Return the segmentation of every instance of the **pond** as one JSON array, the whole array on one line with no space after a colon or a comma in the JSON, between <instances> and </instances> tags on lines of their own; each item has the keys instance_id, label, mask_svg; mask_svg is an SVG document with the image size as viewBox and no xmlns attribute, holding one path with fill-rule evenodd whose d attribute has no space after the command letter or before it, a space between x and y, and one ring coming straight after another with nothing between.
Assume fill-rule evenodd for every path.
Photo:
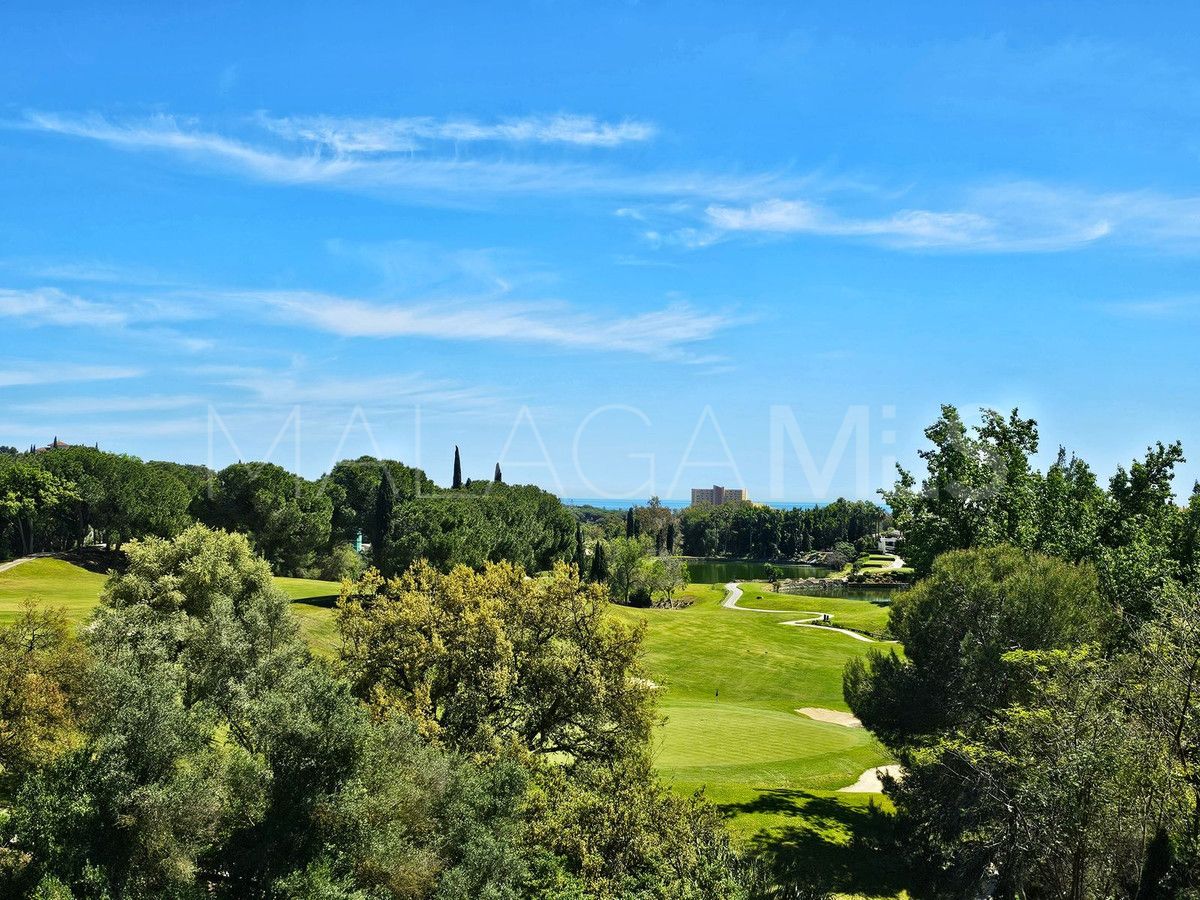
<instances>
[{"instance_id":1,"label":"pond","mask_svg":"<svg viewBox=\"0 0 1200 900\"><path fill-rule=\"evenodd\" d=\"M767 563L748 560L737 560L705 558L701 559L688 559L689 579L692 583L708 584L719 583L723 584L731 581L765 579ZM776 564L786 578L824 577L830 570L821 567L797 565Z\"/></svg>"},{"instance_id":2,"label":"pond","mask_svg":"<svg viewBox=\"0 0 1200 900\"><path fill-rule=\"evenodd\" d=\"M843 599L867 601L878 604L890 603L903 588L852 584L833 582L827 586L815 587L805 586L794 591L786 591L799 596L832 597Z\"/></svg>"}]
</instances>

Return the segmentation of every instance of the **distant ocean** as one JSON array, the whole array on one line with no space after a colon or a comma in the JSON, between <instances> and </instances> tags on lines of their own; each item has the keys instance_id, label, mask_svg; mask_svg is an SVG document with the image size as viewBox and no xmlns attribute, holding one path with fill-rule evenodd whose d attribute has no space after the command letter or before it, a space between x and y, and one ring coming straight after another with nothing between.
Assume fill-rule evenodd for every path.
<instances>
[{"instance_id":1,"label":"distant ocean","mask_svg":"<svg viewBox=\"0 0 1200 900\"><path fill-rule=\"evenodd\" d=\"M591 506L614 510L625 510L632 506L646 506L648 499L627 498L623 499L601 498L560 498L563 504L573 506ZM805 509L814 508L821 504L809 501L753 501L762 505L780 509ZM661 500L662 505L667 508L678 510L690 506L690 500Z\"/></svg>"}]
</instances>

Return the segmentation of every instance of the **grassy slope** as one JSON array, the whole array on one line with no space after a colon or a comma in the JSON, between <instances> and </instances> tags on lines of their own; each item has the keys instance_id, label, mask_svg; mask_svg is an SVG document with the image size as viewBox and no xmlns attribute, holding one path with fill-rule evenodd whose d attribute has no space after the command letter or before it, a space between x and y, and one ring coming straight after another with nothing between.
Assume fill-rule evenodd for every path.
<instances>
[{"instance_id":1,"label":"grassy slope","mask_svg":"<svg viewBox=\"0 0 1200 900\"><path fill-rule=\"evenodd\" d=\"M40 605L44 604L63 608L74 622L82 622L96 605L107 576L91 572L63 560L45 558L30 561L0 573L0 624L7 624L19 616L27 598ZM302 632L313 648L322 653L331 654L336 651L338 640L331 610L341 587L338 583L303 579L276 578L276 583L294 600L293 609L299 619Z\"/></svg>"},{"instance_id":2,"label":"grassy slope","mask_svg":"<svg viewBox=\"0 0 1200 900\"><path fill-rule=\"evenodd\" d=\"M818 706L845 711L840 675L847 658L870 651L871 645L837 633L779 625L792 617L786 609L834 612L834 622L881 632L887 610L863 601L776 595L760 585L747 585L742 605L781 607L780 615L723 609L723 587L692 585L687 592L696 602L683 610L614 610L626 621L646 621L647 674L662 687L661 704L667 721L658 742L657 761L661 774L685 792L700 788L730 816L731 827L741 840L787 867L826 872L835 889L868 896L895 896L903 887L900 873L887 857L867 849L888 825L877 809L887 802L877 795L842 795L833 790L852 782L865 770L890 760L867 731L812 721L793 712L797 707Z\"/></svg>"}]
</instances>

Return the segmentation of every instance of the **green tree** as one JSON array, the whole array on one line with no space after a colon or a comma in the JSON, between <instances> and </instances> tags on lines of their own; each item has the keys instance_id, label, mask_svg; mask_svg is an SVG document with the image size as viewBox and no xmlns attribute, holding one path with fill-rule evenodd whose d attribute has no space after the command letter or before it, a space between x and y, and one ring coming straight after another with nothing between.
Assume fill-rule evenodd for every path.
<instances>
[{"instance_id":1,"label":"green tree","mask_svg":"<svg viewBox=\"0 0 1200 900\"><path fill-rule=\"evenodd\" d=\"M644 569L647 552L646 546L640 539L627 537L614 539L609 545L608 574L608 584L615 601L629 606L632 596L639 588L644 586Z\"/></svg>"},{"instance_id":2,"label":"green tree","mask_svg":"<svg viewBox=\"0 0 1200 900\"><path fill-rule=\"evenodd\" d=\"M589 574L589 580L594 583L606 585L609 577L609 570L607 560L607 554L604 541L598 539L594 545L592 561Z\"/></svg>"},{"instance_id":3,"label":"green tree","mask_svg":"<svg viewBox=\"0 0 1200 900\"><path fill-rule=\"evenodd\" d=\"M1012 652L1003 655L1009 682L1018 686L1008 705L969 727L944 735L906 755L906 778L889 788L905 832L918 851L923 879L939 894L976 896L982 889L997 897L1056 897L1075 898L1161 895L1162 885L1144 884L1145 894L1130 889L1141 880L1160 805L1164 759L1119 694L1121 678L1108 664L1085 649Z\"/></svg>"},{"instance_id":4,"label":"green tree","mask_svg":"<svg viewBox=\"0 0 1200 900\"><path fill-rule=\"evenodd\" d=\"M0 784L13 782L16 778L45 764L77 744L89 669L86 650L72 637L65 615L61 611L37 609L29 600L18 620L0 629Z\"/></svg>"},{"instance_id":5,"label":"green tree","mask_svg":"<svg viewBox=\"0 0 1200 900\"><path fill-rule=\"evenodd\" d=\"M305 575L314 572L318 554L328 546L331 533L332 501L319 483L310 482L273 464L265 463L246 464L238 463L223 469L216 477L212 494L204 514L205 524L248 535L277 573L288 575Z\"/></svg>"},{"instance_id":6,"label":"green tree","mask_svg":"<svg viewBox=\"0 0 1200 900\"><path fill-rule=\"evenodd\" d=\"M602 588L582 583L574 571L560 563L547 579L529 580L522 569L508 564L487 564L480 573L460 566L445 574L419 563L397 581L388 582L371 572L339 602L339 627L343 638L342 659L357 694L382 712L398 711L413 719L428 738L465 750L497 752L512 741L533 754L565 754L575 760L616 758L629 746L644 743L652 720L651 696L638 661L642 634L607 618Z\"/></svg>"},{"instance_id":7,"label":"green tree","mask_svg":"<svg viewBox=\"0 0 1200 900\"><path fill-rule=\"evenodd\" d=\"M848 663L844 678L844 697L857 716L891 746L898 749L927 734L972 723L1005 704L1016 686L1002 657L1010 651L1068 649L1088 643L1103 643L1114 628L1113 616L1100 598L1095 573L1090 566L1077 566L1049 557L1026 554L1010 546L946 553L936 560L931 575L893 601L889 614L889 631L904 645L904 656L876 651Z\"/></svg>"},{"instance_id":8,"label":"green tree","mask_svg":"<svg viewBox=\"0 0 1200 900\"><path fill-rule=\"evenodd\" d=\"M574 562L577 572L581 578L585 577L586 556L585 551L582 524L576 523L575 545Z\"/></svg>"},{"instance_id":9,"label":"green tree","mask_svg":"<svg viewBox=\"0 0 1200 900\"><path fill-rule=\"evenodd\" d=\"M454 455L452 482L451 488L456 490L463 487L463 482L460 455L458 446L456 444Z\"/></svg>"},{"instance_id":10,"label":"green tree","mask_svg":"<svg viewBox=\"0 0 1200 900\"><path fill-rule=\"evenodd\" d=\"M78 500L78 492L73 484L32 464L18 459L0 466L0 527L7 535L10 545L15 544L19 552L27 554L37 551L46 532L50 530L54 514Z\"/></svg>"}]
</instances>

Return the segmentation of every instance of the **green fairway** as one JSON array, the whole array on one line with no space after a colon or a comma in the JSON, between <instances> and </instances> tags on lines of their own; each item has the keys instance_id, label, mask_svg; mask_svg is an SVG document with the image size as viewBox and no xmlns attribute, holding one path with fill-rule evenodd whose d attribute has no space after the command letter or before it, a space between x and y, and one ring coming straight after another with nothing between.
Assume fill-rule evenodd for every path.
<instances>
[{"instance_id":1,"label":"green fairway","mask_svg":"<svg viewBox=\"0 0 1200 900\"><path fill-rule=\"evenodd\" d=\"M875 636L882 635L886 629L889 602L882 600L849 599L837 596L809 596L771 593L768 585L755 583L743 583L743 593L739 606L798 613L808 612L832 614L832 625L861 631Z\"/></svg>"},{"instance_id":2,"label":"green fairway","mask_svg":"<svg viewBox=\"0 0 1200 900\"><path fill-rule=\"evenodd\" d=\"M62 607L73 622L83 622L96 605L107 577L60 559L46 558L32 560L0 573L0 624L11 622L19 616L26 600L31 600L39 606ZM338 641L333 608L341 586L336 582L291 578L275 578L276 584L294 600L293 609L300 622L301 630L309 644L319 653L330 654L336 652Z\"/></svg>"},{"instance_id":3,"label":"green fairway","mask_svg":"<svg viewBox=\"0 0 1200 900\"><path fill-rule=\"evenodd\" d=\"M690 585L685 594L696 602L682 610L636 610L614 606L614 614L628 622L645 621L648 676L660 687L660 701L666 724L657 740L656 759L661 774L683 792L700 788L729 815L730 826L742 842L785 868L827 871L832 889L865 896L895 896L904 886L894 861L869 849L887 827L888 817L878 811L887 803L880 795L840 794L835 789L852 783L866 769L892 761L866 730L814 721L795 712L801 706L847 711L841 689L841 673L847 659L870 651L873 645L839 633L781 625L801 610L834 614L833 624L883 632L887 608L866 601L827 597L815 598L772 594L765 585L745 584L741 605L781 610L778 614L726 609L721 605L725 592L721 585Z\"/></svg>"},{"instance_id":4,"label":"green fairway","mask_svg":"<svg viewBox=\"0 0 1200 900\"><path fill-rule=\"evenodd\" d=\"M319 654L331 656L337 653L340 642L335 617L335 606L341 587L340 583L308 579L276 577L274 582L293 599L292 608L300 623L301 631L309 645Z\"/></svg>"},{"instance_id":5,"label":"green fairway","mask_svg":"<svg viewBox=\"0 0 1200 900\"><path fill-rule=\"evenodd\" d=\"M16 619L21 613L26 600L32 600L39 606L51 606L64 609L72 621L83 621L96 603L107 576L89 571L66 561L52 558L41 558L26 562L0 573L0 624L6 624Z\"/></svg>"}]
</instances>

